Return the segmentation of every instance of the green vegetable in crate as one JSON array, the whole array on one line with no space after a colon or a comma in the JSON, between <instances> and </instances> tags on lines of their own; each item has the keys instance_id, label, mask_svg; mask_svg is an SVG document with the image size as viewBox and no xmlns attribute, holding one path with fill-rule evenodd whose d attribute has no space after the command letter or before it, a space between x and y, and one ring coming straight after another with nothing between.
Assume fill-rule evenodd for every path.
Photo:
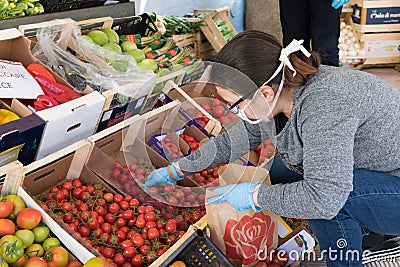
<instances>
[{"instance_id":1,"label":"green vegetable in crate","mask_svg":"<svg viewBox=\"0 0 400 267\"><path fill-rule=\"evenodd\" d=\"M144 47L149 44L161 38L161 33L158 32L153 35L148 37L143 37L139 34L131 35L124 35L120 36L120 40L123 42L128 41L135 43L138 48L140 48Z\"/></svg>"},{"instance_id":2,"label":"green vegetable in crate","mask_svg":"<svg viewBox=\"0 0 400 267\"><path fill-rule=\"evenodd\" d=\"M86 35L82 35L81 37L86 40L92 43L94 43L93 39Z\"/></svg>"},{"instance_id":3,"label":"green vegetable in crate","mask_svg":"<svg viewBox=\"0 0 400 267\"><path fill-rule=\"evenodd\" d=\"M101 46L102 46L108 43L109 41L107 34L99 30L93 30L86 34L95 42L95 43Z\"/></svg>"},{"instance_id":4,"label":"green vegetable in crate","mask_svg":"<svg viewBox=\"0 0 400 267\"><path fill-rule=\"evenodd\" d=\"M0 19L4 19L21 17L27 15L33 15L40 14L44 12L44 8L41 4L37 2L38 0L0 0Z\"/></svg>"},{"instance_id":5,"label":"green vegetable in crate","mask_svg":"<svg viewBox=\"0 0 400 267\"><path fill-rule=\"evenodd\" d=\"M122 49L121 48L118 44L110 42L111 43L108 43L102 46L104 48L108 50L113 51L118 53L122 53Z\"/></svg>"},{"instance_id":6,"label":"green vegetable in crate","mask_svg":"<svg viewBox=\"0 0 400 267\"><path fill-rule=\"evenodd\" d=\"M136 44L132 42L126 41L121 44L121 48L123 52L127 52L132 50L136 50L137 48Z\"/></svg>"},{"instance_id":7,"label":"green vegetable in crate","mask_svg":"<svg viewBox=\"0 0 400 267\"><path fill-rule=\"evenodd\" d=\"M158 68L157 64L154 60L148 59L144 59L144 60L139 63L138 62L138 67L144 70L151 70L155 72L157 72Z\"/></svg>"},{"instance_id":8,"label":"green vegetable in crate","mask_svg":"<svg viewBox=\"0 0 400 267\"><path fill-rule=\"evenodd\" d=\"M143 60L145 59L145 55L143 51L139 49L133 49L135 50L131 50L127 52L130 55L135 59L137 63L139 63Z\"/></svg>"},{"instance_id":9,"label":"green vegetable in crate","mask_svg":"<svg viewBox=\"0 0 400 267\"><path fill-rule=\"evenodd\" d=\"M167 42L165 44L162 48L159 49L145 54L146 58L153 59L154 59L166 53L175 46L175 43L172 38L168 38Z\"/></svg>"},{"instance_id":10,"label":"green vegetable in crate","mask_svg":"<svg viewBox=\"0 0 400 267\"><path fill-rule=\"evenodd\" d=\"M112 43L119 44L119 35L113 30L109 28L103 28L99 30L103 32L108 36L108 42Z\"/></svg>"},{"instance_id":11,"label":"green vegetable in crate","mask_svg":"<svg viewBox=\"0 0 400 267\"><path fill-rule=\"evenodd\" d=\"M166 30L164 36L168 37L172 37L173 35L182 34L188 34L195 33L200 31L200 27L203 26L203 20L204 15L203 15L196 17L200 19L198 20L200 21L193 22L183 18L171 16L157 16L157 21L163 23L164 26Z\"/></svg>"}]
</instances>

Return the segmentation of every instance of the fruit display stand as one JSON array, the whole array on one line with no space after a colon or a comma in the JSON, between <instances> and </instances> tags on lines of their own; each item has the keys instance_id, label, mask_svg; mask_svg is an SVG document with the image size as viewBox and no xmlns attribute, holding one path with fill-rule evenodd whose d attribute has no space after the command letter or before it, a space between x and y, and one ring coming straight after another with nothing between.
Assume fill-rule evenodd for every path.
<instances>
[{"instance_id":1,"label":"fruit display stand","mask_svg":"<svg viewBox=\"0 0 400 267\"><path fill-rule=\"evenodd\" d=\"M68 145L88 137L93 134L104 103L104 98L97 92L92 91L78 98L48 109L39 111L34 113L47 123L44 130L36 156L36 160L42 158ZM0 46L9 47L3 50L6 54L2 55L2 59L21 62L25 65L38 62L32 55L30 51L30 41L25 37L17 29L1 30L2 41L0 39ZM72 88L68 83L55 73L49 70L57 82L67 87ZM23 105L19 100L14 99L15 105ZM19 51L17 53L12 51Z\"/></svg>"},{"instance_id":2,"label":"fruit display stand","mask_svg":"<svg viewBox=\"0 0 400 267\"><path fill-rule=\"evenodd\" d=\"M227 40L223 34L218 27L217 22L220 21L224 23L226 28L230 32L234 35L238 34L230 21L230 13L228 7L225 7L214 10L195 10L194 13L196 14L205 13L208 15L204 19L204 23L205 25L201 27L201 30L212 46L218 53L227 42Z\"/></svg>"},{"instance_id":3,"label":"fruit display stand","mask_svg":"<svg viewBox=\"0 0 400 267\"><path fill-rule=\"evenodd\" d=\"M400 62L400 51L397 49L400 44L400 20L398 14L400 14L400 3L395 0L376 1L366 0L354 0L351 2L353 5L353 12L352 16L357 36L365 53L365 60L364 65L395 64Z\"/></svg>"}]
</instances>

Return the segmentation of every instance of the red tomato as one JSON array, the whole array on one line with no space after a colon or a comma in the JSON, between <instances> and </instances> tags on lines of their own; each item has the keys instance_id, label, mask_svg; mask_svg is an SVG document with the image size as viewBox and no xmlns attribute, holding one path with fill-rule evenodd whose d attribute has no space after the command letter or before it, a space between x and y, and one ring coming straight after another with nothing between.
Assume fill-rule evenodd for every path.
<instances>
[{"instance_id":1,"label":"red tomato","mask_svg":"<svg viewBox=\"0 0 400 267\"><path fill-rule=\"evenodd\" d=\"M148 238L150 239L154 239L159 238L159 232L157 228L151 228L148 232Z\"/></svg>"},{"instance_id":2,"label":"red tomato","mask_svg":"<svg viewBox=\"0 0 400 267\"><path fill-rule=\"evenodd\" d=\"M70 261L66 267L82 267L82 263L76 260L71 260L73 261Z\"/></svg>"},{"instance_id":3,"label":"red tomato","mask_svg":"<svg viewBox=\"0 0 400 267\"><path fill-rule=\"evenodd\" d=\"M57 246L59 247L54 247L49 249L44 256L44 260L45 259L47 263L47 267L63 267L67 265L68 263L68 253L63 247Z\"/></svg>"},{"instance_id":4,"label":"red tomato","mask_svg":"<svg viewBox=\"0 0 400 267\"><path fill-rule=\"evenodd\" d=\"M139 234L135 235L132 239L132 242L135 247L139 248L143 246L144 244L144 238Z\"/></svg>"},{"instance_id":5,"label":"red tomato","mask_svg":"<svg viewBox=\"0 0 400 267\"><path fill-rule=\"evenodd\" d=\"M135 249L133 247L130 247L126 248L123 252L123 256L130 259L133 258L136 254Z\"/></svg>"},{"instance_id":6,"label":"red tomato","mask_svg":"<svg viewBox=\"0 0 400 267\"><path fill-rule=\"evenodd\" d=\"M106 247L108 248L104 248L101 253L103 254L105 258L109 259L113 259L115 255L116 252L114 248Z\"/></svg>"},{"instance_id":7,"label":"red tomato","mask_svg":"<svg viewBox=\"0 0 400 267\"><path fill-rule=\"evenodd\" d=\"M11 213L13 209L13 204L9 199L5 198L1 197L3 198L0 198L0 218L7 218Z\"/></svg>"},{"instance_id":8,"label":"red tomato","mask_svg":"<svg viewBox=\"0 0 400 267\"><path fill-rule=\"evenodd\" d=\"M156 214L152 211L148 212L146 212L145 215L145 220L147 221L151 221L155 222L156 220Z\"/></svg>"},{"instance_id":9,"label":"red tomato","mask_svg":"<svg viewBox=\"0 0 400 267\"><path fill-rule=\"evenodd\" d=\"M109 205L108 209L110 213L115 214L119 211L119 205L117 203L113 203Z\"/></svg>"},{"instance_id":10,"label":"red tomato","mask_svg":"<svg viewBox=\"0 0 400 267\"><path fill-rule=\"evenodd\" d=\"M73 187L77 188L82 187L82 183L79 178L76 178L72 180L72 183Z\"/></svg>"},{"instance_id":11,"label":"red tomato","mask_svg":"<svg viewBox=\"0 0 400 267\"><path fill-rule=\"evenodd\" d=\"M32 257L27 260L23 266L26 267L47 267L47 264L45 260L39 257Z\"/></svg>"},{"instance_id":12,"label":"red tomato","mask_svg":"<svg viewBox=\"0 0 400 267\"><path fill-rule=\"evenodd\" d=\"M165 227L165 231L169 234L170 234L176 231L177 228L176 223L170 221L166 223Z\"/></svg>"},{"instance_id":13,"label":"red tomato","mask_svg":"<svg viewBox=\"0 0 400 267\"><path fill-rule=\"evenodd\" d=\"M118 253L116 254L115 255L113 261L113 262L119 266L123 265L126 262L123 254L122 253Z\"/></svg>"},{"instance_id":14,"label":"red tomato","mask_svg":"<svg viewBox=\"0 0 400 267\"><path fill-rule=\"evenodd\" d=\"M142 255L138 255L140 254L136 255L132 258L131 262L133 266L138 267L142 267L143 265L143 259Z\"/></svg>"},{"instance_id":15,"label":"red tomato","mask_svg":"<svg viewBox=\"0 0 400 267\"><path fill-rule=\"evenodd\" d=\"M115 194L113 198L114 202L118 204L122 201L123 201L123 197L124 198L121 194Z\"/></svg>"},{"instance_id":16,"label":"red tomato","mask_svg":"<svg viewBox=\"0 0 400 267\"><path fill-rule=\"evenodd\" d=\"M19 228L24 229L32 229L34 228L40 223L41 219L41 215L39 211L32 208L26 208L19 212L16 219L16 222Z\"/></svg>"}]
</instances>

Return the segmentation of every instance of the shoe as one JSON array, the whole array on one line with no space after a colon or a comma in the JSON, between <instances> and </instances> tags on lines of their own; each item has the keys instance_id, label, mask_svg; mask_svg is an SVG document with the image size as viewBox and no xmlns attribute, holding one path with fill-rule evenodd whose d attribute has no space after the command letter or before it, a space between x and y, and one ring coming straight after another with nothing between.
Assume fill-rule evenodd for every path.
<instances>
[{"instance_id":1,"label":"shoe","mask_svg":"<svg viewBox=\"0 0 400 267\"><path fill-rule=\"evenodd\" d=\"M364 250L362 260L363 264L365 264L378 261L383 262L390 262L394 263L395 262L400 261L400 236L385 236L382 243L378 245Z\"/></svg>"}]
</instances>

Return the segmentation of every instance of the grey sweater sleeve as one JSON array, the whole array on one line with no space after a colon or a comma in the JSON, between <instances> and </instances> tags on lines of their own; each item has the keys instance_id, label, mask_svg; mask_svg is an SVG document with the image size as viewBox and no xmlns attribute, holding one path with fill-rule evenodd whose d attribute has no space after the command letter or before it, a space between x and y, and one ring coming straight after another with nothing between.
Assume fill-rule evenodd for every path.
<instances>
[{"instance_id":1,"label":"grey sweater sleeve","mask_svg":"<svg viewBox=\"0 0 400 267\"><path fill-rule=\"evenodd\" d=\"M353 156L354 138L359 123L357 106L360 106L355 100L339 94L327 94L328 90L323 93L317 93L304 102L297 120L297 125L291 125L303 141L303 158L304 180L288 184L264 185L259 189L258 200L261 207L282 216L312 219L332 219L344 205L352 189L353 167L354 160Z\"/></svg>"},{"instance_id":2,"label":"grey sweater sleeve","mask_svg":"<svg viewBox=\"0 0 400 267\"><path fill-rule=\"evenodd\" d=\"M216 137L211 139L194 153L178 161L180 167L183 173L186 174L193 173L212 168L225 163L232 162L236 160L258 146L264 139L273 137L274 124L269 122L264 122L257 125L253 125L246 122L238 121L236 124L226 131Z\"/></svg>"}]
</instances>

